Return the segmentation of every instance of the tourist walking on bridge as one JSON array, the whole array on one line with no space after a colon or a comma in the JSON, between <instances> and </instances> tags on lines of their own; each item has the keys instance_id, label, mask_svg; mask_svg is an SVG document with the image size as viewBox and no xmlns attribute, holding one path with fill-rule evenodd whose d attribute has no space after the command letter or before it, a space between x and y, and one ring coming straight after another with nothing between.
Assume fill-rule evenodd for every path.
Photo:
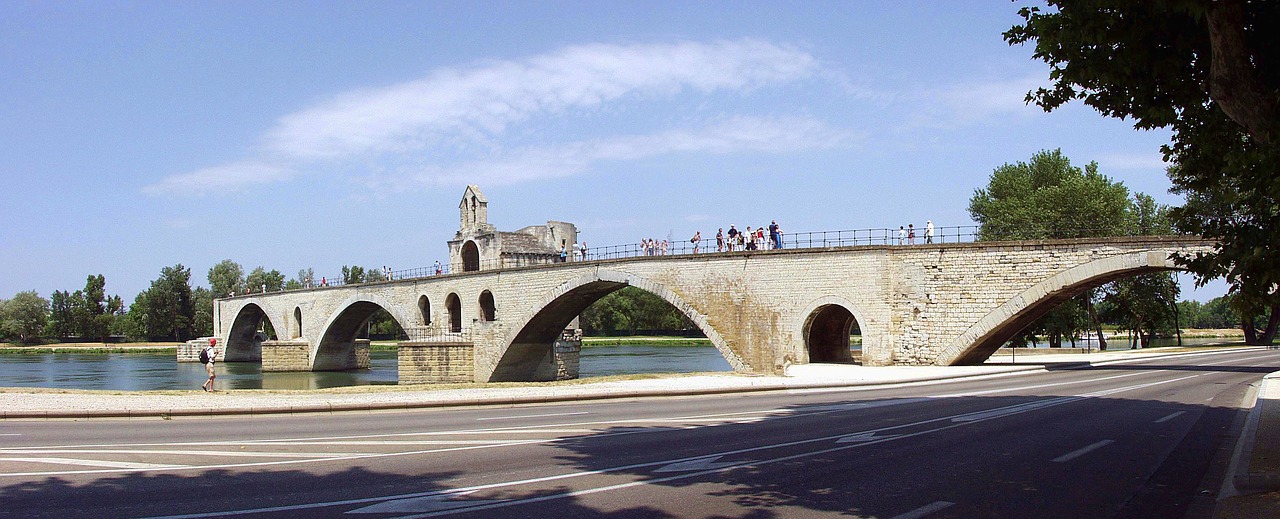
<instances>
[{"instance_id":1,"label":"tourist walking on bridge","mask_svg":"<svg viewBox=\"0 0 1280 519\"><path fill-rule=\"evenodd\" d=\"M925 233L926 244L930 244L933 243L934 231L934 225L931 220L927 220L926 224Z\"/></svg>"},{"instance_id":2,"label":"tourist walking on bridge","mask_svg":"<svg viewBox=\"0 0 1280 519\"><path fill-rule=\"evenodd\" d=\"M774 219L768 227L773 249L782 249L782 231Z\"/></svg>"}]
</instances>

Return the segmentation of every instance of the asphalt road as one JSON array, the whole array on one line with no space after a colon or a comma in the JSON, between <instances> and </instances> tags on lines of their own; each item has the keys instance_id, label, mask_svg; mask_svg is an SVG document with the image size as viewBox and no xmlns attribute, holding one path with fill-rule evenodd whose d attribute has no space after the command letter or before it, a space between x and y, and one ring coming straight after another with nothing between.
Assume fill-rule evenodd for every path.
<instances>
[{"instance_id":1,"label":"asphalt road","mask_svg":"<svg viewBox=\"0 0 1280 519\"><path fill-rule=\"evenodd\" d=\"M446 410L210 418L0 422L0 517L588 517L714 517L718 518L869 517L902 519L961 517L1006 518L1207 517L1223 479L1249 386L1280 367L1280 352L1256 351L1155 358L1144 362L951 382L885 387Z\"/></svg>"}]
</instances>

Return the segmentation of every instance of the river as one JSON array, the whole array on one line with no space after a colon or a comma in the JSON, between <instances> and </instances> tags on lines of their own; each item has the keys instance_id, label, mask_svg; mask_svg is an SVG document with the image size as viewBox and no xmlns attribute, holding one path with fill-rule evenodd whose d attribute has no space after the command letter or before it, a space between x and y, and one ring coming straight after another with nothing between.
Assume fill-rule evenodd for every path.
<instances>
[{"instance_id":1,"label":"river","mask_svg":"<svg viewBox=\"0 0 1280 519\"><path fill-rule=\"evenodd\" d=\"M173 354L125 353L96 354L92 353L0 353L0 387L25 387L96 390L153 390L198 389L206 379L204 367L197 363L177 363ZM580 360L580 374L582 378L625 374L730 371L729 363L712 346L671 346L619 345L615 346L594 346L583 348ZM218 363L216 386L221 389L264 389L297 390L362 385L395 385L398 377L396 351L371 350L371 369L337 372L262 372L258 363Z\"/></svg>"}]
</instances>

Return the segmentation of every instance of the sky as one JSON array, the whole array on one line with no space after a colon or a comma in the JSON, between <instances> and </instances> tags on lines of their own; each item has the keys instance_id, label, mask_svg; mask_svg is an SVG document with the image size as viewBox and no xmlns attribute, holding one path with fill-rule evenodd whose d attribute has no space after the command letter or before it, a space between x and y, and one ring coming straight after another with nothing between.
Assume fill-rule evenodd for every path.
<instances>
[{"instance_id":1,"label":"sky","mask_svg":"<svg viewBox=\"0 0 1280 519\"><path fill-rule=\"evenodd\" d=\"M208 269L223 259L295 276L301 268L334 278L344 265L406 269L448 261L447 244L459 227L458 203L467 184L478 184L489 201L489 222L506 231L555 220L575 223L588 247L715 233L716 228L777 223L787 232L884 228L932 220L938 227L971 226L968 201L1003 164L1028 161L1038 151L1060 149L1078 167L1096 160L1102 173L1167 205L1182 203L1169 189L1159 148L1171 135L1166 131L1137 131L1130 121L1107 118L1078 102L1048 113L1024 100L1028 91L1048 84L1048 66L1032 58L1032 49L1002 41L1023 3L1002 1L608 2L305 2L301 1L61 2L0 0L0 179L7 207L0 228L0 300L30 289L47 298L56 290L81 290L88 275L104 274L107 292L131 301L170 265L189 266L193 285L208 286ZM1190 275L1183 274L1183 297L1205 301L1226 292L1220 282L1193 291Z\"/></svg>"}]
</instances>

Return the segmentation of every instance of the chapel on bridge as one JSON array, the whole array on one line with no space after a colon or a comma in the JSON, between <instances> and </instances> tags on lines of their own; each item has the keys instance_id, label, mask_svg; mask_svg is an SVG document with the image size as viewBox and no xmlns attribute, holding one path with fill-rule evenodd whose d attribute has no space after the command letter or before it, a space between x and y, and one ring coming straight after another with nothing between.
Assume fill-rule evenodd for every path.
<instances>
[{"instance_id":1,"label":"chapel on bridge","mask_svg":"<svg viewBox=\"0 0 1280 519\"><path fill-rule=\"evenodd\" d=\"M529 226L513 232L497 231L495 226L487 222L487 200L477 185L468 185L459 204L460 216L460 227L453 240L448 241L450 264L455 267L462 266L462 271L473 271L559 262L562 249L571 254L577 239L576 225L567 222L549 221L544 225Z\"/></svg>"}]
</instances>

